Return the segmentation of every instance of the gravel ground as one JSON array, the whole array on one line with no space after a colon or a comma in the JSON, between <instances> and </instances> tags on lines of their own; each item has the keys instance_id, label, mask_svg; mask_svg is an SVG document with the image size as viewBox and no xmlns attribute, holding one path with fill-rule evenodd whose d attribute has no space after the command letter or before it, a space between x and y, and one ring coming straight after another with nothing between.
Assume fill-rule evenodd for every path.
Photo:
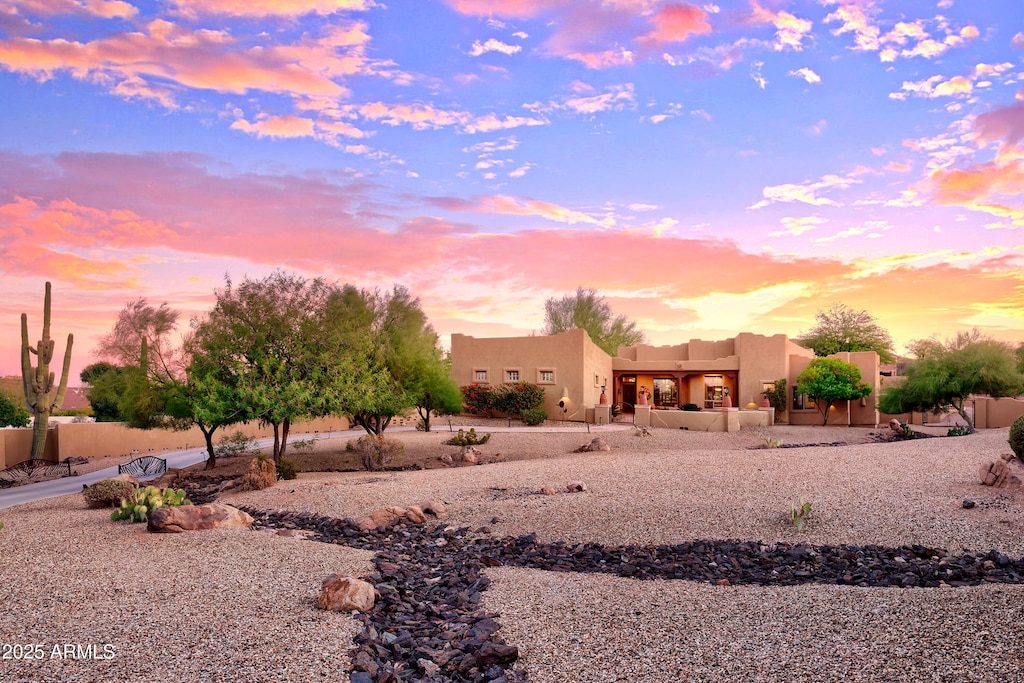
<instances>
[{"instance_id":1,"label":"gravel ground","mask_svg":"<svg viewBox=\"0 0 1024 683\"><path fill-rule=\"evenodd\" d=\"M88 681L145 683L250 681L317 682L336 679L347 667L352 636L360 629L349 615L322 611L314 607L322 579L332 571L361 576L370 571L372 553L263 532L220 530L180 534L148 534L144 525L110 522L109 511L85 509L81 496L73 495L4 510L0 544L5 578L0 589L0 679L3 683ZM13 659L24 654L24 644L41 660ZM82 646L69 651L73 658L62 657L65 645Z\"/></svg>"},{"instance_id":2,"label":"gravel ground","mask_svg":"<svg viewBox=\"0 0 1024 683\"><path fill-rule=\"evenodd\" d=\"M626 431L601 434L614 448L610 453L569 454L593 434L495 433L484 454L519 452L526 459L496 464L415 472L307 474L264 491L223 495L222 502L346 517L363 515L380 506L416 504L431 497L449 502L449 524L490 528L493 535L537 534L540 540L616 544L672 543L707 538L839 544L928 545L955 553L995 549L1016 558L1024 555L1024 495L979 486L976 468L1007 450L1007 430L989 430L969 437L866 444L866 430L779 427L765 433L789 443L858 442L852 446L748 450L766 437L757 430L721 435L656 429L650 438ZM0 681L146 681L150 680L285 681L341 680L356 624L348 616L321 612L312 606L321 579L330 572L368 573L368 553L261 532L221 531L150 536L139 526L110 523L107 511L86 511L78 495L4 510L0 546L6 580L0 591L0 643L44 643L46 658L39 662L0 660ZM517 666L535 683L570 681L1024 681L1020 624L1024 622L1024 586L1004 585L935 589L872 589L814 585L791 587L716 586L680 581L638 581L610 576L494 568L483 606L502 614L503 636L522 651ZM113 644L116 656L110 660L66 661L49 658L53 644ZM786 517L801 494L814 505L806 530L797 533ZM587 482L587 493L540 495L542 486L561 492L572 479ZM408 433L401 436L434 449L440 435ZM974 498L978 507L964 511L963 498Z\"/></svg>"}]
</instances>

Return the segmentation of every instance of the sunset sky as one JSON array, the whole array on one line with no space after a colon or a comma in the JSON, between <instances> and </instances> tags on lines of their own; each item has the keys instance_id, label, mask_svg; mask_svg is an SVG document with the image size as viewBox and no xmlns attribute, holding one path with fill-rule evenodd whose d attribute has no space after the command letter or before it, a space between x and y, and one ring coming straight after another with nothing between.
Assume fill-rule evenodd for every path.
<instances>
[{"instance_id":1,"label":"sunset sky","mask_svg":"<svg viewBox=\"0 0 1024 683\"><path fill-rule=\"evenodd\" d=\"M542 328L544 299L593 286L659 344L729 337L740 331L797 335L814 325L814 313L838 301L872 312L898 343L974 327L1001 340L1024 341L1024 11L1019 0L728 2L700 4L636 0L2 0L0 18L0 375L19 373L19 314L28 312L31 341L41 334L44 281L52 280L58 357L68 331L76 334L72 386L125 301L141 296L182 310L182 322L209 309L216 287L281 269L369 287L409 286L441 335L514 336Z\"/></svg>"}]
</instances>

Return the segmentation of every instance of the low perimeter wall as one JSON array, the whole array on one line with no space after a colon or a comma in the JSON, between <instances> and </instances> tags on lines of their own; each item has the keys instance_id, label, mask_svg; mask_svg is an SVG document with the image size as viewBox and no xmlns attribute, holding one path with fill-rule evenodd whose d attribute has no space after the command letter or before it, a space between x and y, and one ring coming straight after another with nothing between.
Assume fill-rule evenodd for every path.
<instances>
[{"instance_id":1,"label":"low perimeter wall","mask_svg":"<svg viewBox=\"0 0 1024 683\"><path fill-rule=\"evenodd\" d=\"M635 425L675 429L684 429L692 431L727 432L737 431L743 428L766 427L771 425L771 411L751 410L702 411L652 410L638 406L635 415Z\"/></svg>"},{"instance_id":2,"label":"low perimeter wall","mask_svg":"<svg viewBox=\"0 0 1024 683\"><path fill-rule=\"evenodd\" d=\"M69 457L97 458L114 457L135 453L139 455L159 455L205 445L204 437L198 428L182 431L130 429L122 423L71 423L56 425L49 430L46 449L47 460L63 460ZM8 467L28 459L31 453L32 429L0 429L0 463ZM342 417L294 423L290 428L289 440L308 438L315 434L327 434L349 430L349 421ZM255 423L234 425L219 429L213 434L215 444L227 435L240 431L246 435L259 438L273 436L271 427L261 427Z\"/></svg>"}]
</instances>

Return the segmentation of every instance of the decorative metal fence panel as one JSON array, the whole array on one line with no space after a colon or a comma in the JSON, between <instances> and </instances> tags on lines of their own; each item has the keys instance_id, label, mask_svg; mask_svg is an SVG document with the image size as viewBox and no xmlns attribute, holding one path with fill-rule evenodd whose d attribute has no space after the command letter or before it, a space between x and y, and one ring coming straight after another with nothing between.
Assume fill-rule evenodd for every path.
<instances>
[{"instance_id":1,"label":"decorative metal fence panel","mask_svg":"<svg viewBox=\"0 0 1024 683\"><path fill-rule=\"evenodd\" d=\"M41 481L71 475L71 464L66 461L58 463L37 459L29 459L0 471L0 480L14 483L35 480Z\"/></svg>"},{"instance_id":2,"label":"decorative metal fence panel","mask_svg":"<svg viewBox=\"0 0 1024 683\"><path fill-rule=\"evenodd\" d=\"M167 469L167 459L153 456L144 456L135 459L118 467L119 474L123 473L127 473L140 479L150 477L158 476L164 474Z\"/></svg>"}]
</instances>

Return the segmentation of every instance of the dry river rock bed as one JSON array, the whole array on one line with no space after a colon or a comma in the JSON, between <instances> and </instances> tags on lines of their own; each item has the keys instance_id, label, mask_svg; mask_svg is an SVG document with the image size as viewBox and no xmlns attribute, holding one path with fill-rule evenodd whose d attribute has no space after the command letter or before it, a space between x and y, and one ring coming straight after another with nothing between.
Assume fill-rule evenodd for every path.
<instances>
[{"instance_id":1,"label":"dry river rock bed","mask_svg":"<svg viewBox=\"0 0 1024 683\"><path fill-rule=\"evenodd\" d=\"M1024 584L1024 558L1011 558L999 552L951 555L944 550L919 546L814 546L799 544L703 540L670 545L637 547L538 542L535 535L491 539L488 527L474 530L441 525L397 525L364 533L352 521L303 513L246 509L258 526L309 531L313 540L375 551L375 572L364 578L374 584L381 598L369 613L357 617L363 626L352 652L352 683L393 683L407 679L433 682L527 681L526 673L509 669L519 657L518 648L501 637L500 615L481 608L481 598L491 581L482 571L493 566L567 573L596 573L643 580L667 579L697 581L721 587L746 585L791 586L814 584L857 586L863 588L916 587L937 589L999 583Z\"/></svg>"}]
</instances>

